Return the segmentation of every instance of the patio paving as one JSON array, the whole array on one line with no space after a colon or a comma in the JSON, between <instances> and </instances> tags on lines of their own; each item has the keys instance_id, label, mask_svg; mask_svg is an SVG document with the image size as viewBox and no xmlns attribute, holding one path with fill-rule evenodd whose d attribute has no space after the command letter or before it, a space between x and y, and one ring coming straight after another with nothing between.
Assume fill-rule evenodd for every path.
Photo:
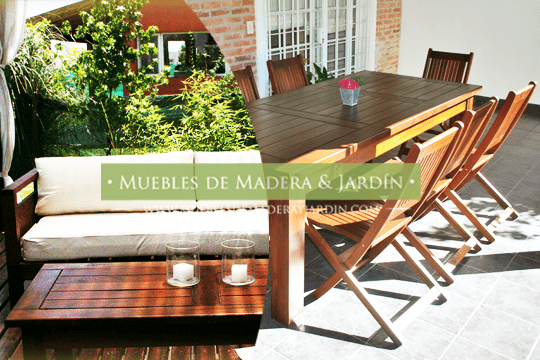
<instances>
[{"instance_id":1,"label":"patio paving","mask_svg":"<svg viewBox=\"0 0 540 360\"><path fill-rule=\"evenodd\" d=\"M511 135L496 156L482 172L516 208L520 214L519 219L506 221L495 230L497 240L490 245L478 232L474 233L484 245L479 253L469 253L454 272L456 280L450 287L441 281L447 299L445 303L434 302L403 330L405 342L400 348L376 331L380 327L353 293L342 283L316 301L309 293L326 280L333 270L306 235L305 290L305 312L295 325L287 328L270 318L270 293L266 298L266 306L256 346L252 351L252 359L276 360L331 359L410 360L431 359L507 359L540 360L540 257L540 116L536 114L524 114ZM368 268L356 274L386 314L391 316L427 290L393 247L389 247ZM433 252L443 259L453 245L462 243L459 236L437 212L433 212L410 226L426 242L439 244ZM473 182L465 187L460 194L485 222L502 210L477 183ZM331 241L337 251L343 251L353 243L350 239L325 231L322 235ZM474 229L463 215L458 218L470 229ZM446 201L448 209L457 210ZM411 247L411 252L421 256Z\"/></svg>"}]
</instances>

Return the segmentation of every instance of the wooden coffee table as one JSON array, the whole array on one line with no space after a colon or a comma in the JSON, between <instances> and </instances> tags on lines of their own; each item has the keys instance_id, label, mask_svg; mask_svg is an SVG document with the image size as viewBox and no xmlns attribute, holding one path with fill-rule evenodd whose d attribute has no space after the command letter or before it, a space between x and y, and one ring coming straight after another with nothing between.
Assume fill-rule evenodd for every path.
<instances>
[{"instance_id":1,"label":"wooden coffee table","mask_svg":"<svg viewBox=\"0 0 540 360\"><path fill-rule=\"evenodd\" d=\"M5 321L6 326L22 328L24 359L46 359L45 349L55 349L56 358L70 358L72 348L119 347L143 347L166 346L244 344L255 343L263 310L267 278L268 260L259 258L256 262L256 280L253 284L237 287L221 283L221 264L219 260L201 261L201 281L197 286L183 288L173 287L165 282L165 262L86 263L45 264Z\"/></svg>"}]
</instances>

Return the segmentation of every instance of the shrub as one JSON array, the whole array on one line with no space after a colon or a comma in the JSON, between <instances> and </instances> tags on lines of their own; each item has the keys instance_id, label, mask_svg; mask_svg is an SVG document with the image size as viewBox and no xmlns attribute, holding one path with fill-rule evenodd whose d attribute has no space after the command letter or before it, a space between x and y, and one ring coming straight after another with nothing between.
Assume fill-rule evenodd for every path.
<instances>
[{"instance_id":1,"label":"shrub","mask_svg":"<svg viewBox=\"0 0 540 360\"><path fill-rule=\"evenodd\" d=\"M188 116L180 120L178 139L178 149L191 149L195 151L235 151L245 149L258 149L251 121L241 93L234 80L234 76L230 73L222 77L207 76L203 71L195 70L193 74L185 83L186 87L180 96L184 103L183 108Z\"/></svg>"}]
</instances>

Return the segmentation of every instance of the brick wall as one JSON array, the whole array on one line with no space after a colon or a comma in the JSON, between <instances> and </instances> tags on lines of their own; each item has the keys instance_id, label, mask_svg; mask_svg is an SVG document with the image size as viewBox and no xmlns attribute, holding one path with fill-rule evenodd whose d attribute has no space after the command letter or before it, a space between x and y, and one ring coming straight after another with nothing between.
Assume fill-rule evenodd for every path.
<instances>
[{"instance_id":1,"label":"brick wall","mask_svg":"<svg viewBox=\"0 0 540 360\"><path fill-rule=\"evenodd\" d=\"M199 17L203 23L212 34L233 70L244 68L247 65L252 65L255 70L256 52L256 34L247 35L246 21L255 21L255 11L254 0L184 0ZM401 0L377 0L376 39L375 62L375 70L393 73L397 72L398 64L401 21ZM258 28L255 23L255 31Z\"/></svg>"},{"instance_id":2,"label":"brick wall","mask_svg":"<svg viewBox=\"0 0 540 360\"><path fill-rule=\"evenodd\" d=\"M255 67L256 55L256 33L247 35L246 21L255 21L255 11L254 0L185 0L206 27L213 37L223 53L232 70L241 69L248 65Z\"/></svg>"},{"instance_id":3,"label":"brick wall","mask_svg":"<svg viewBox=\"0 0 540 360\"><path fill-rule=\"evenodd\" d=\"M401 8L402 4L401 0L377 0L376 38L375 61L375 70L385 72L396 73L398 68L400 35L401 29Z\"/></svg>"}]
</instances>

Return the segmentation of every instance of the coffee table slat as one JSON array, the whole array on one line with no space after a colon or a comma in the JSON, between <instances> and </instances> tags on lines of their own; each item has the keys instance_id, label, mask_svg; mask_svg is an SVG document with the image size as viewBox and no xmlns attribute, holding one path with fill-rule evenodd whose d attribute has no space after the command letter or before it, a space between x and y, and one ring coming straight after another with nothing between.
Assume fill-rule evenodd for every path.
<instances>
[{"instance_id":1,"label":"coffee table slat","mask_svg":"<svg viewBox=\"0 0 540 360\"><path fill-rule=\"evenodd\" d=\"M188 297L192 295L191 289L181 288L166 290L144 290L112 291L81 291L73 292L55 291L51 292L47 298L49 300L70 300L80 299L78 300L87 299L110 299L133 298L150 298L173 297L178 297L183 296Z\"/></svg>"},{"instance_id":2,"label":"coffee table slat","mask_svg":"<svg viewBox=\"0 0 540 360\"><path fill-rule=\"evenodd\" d=\"M193 305L192 297L169 297L167 298L148 298L126 299L112 299L90 300L86 299L82 300L46 300L41 307L41 309L78 309L101 308L126 308L149 307L178 306Z\"/></svg>"},{"instance_id":3,"label":"coffee table slat","mask_svg":"<svg viewBox=\"0 0 540 360\"><path fill-rule=\"evenodd\" d=\"M23 295L17 304L17 308L22 310L25 309L38 309L45 299L48 294L51 287L57 279L61 272L60 270L44 270L39 273L32 282L28 289Z\"/></svg>"}]
</instances>

